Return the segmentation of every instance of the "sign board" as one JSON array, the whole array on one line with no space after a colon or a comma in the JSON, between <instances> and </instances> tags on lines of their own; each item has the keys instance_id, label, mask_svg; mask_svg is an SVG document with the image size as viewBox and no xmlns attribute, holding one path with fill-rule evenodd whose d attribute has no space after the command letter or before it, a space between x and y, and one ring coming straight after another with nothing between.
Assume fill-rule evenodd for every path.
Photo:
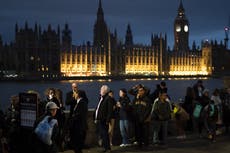
<instances>
[{"instance_id":1,"label":"sign board","mask_svg":"<svg viewBox=\"0 0 230 153\"><path fill-rule=\"evenodd\" d=\"M25 127L27 127L32 128L36 119L37 119L37 113L38 99L36 94L30 93L20 93L19 95L20 111L20 126Z\"/></svg>"}]
</instances>

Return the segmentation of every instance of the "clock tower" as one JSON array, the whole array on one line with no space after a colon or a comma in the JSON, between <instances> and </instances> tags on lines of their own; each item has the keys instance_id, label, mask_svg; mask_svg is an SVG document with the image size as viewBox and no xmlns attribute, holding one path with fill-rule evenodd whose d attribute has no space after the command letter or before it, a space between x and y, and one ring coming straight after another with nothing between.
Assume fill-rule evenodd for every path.
<instances>
[{"instance_id":1,"label":"clock tower","mask_svg":"<svg viewBox=\"0 0 230 153\"><path fill-rule=\"evenodd\" d=\"M183 8L182 0L180 0L180 4L178 9L178 13L176 18L174 22L174 50L177 51L188 51L189 49L189 23L186 17L184 7Z\"/></svg>"}]
</instances>

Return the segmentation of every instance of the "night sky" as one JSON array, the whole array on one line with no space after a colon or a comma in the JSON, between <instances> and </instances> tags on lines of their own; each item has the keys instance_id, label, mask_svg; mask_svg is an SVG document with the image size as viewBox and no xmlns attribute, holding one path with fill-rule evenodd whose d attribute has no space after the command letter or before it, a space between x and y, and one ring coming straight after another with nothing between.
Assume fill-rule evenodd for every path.
<instances>
[{"instance_id":1,"label":"night sky","mask_svg":"<svg viewBox=\"0 0 230 153\"><path fill-rule=\"evenodd\" d=\"M93 26L95 22L98 5L98 0L1 0L0 5L0 33L2 36L4 42L14 41L14 29L16 21L20 27L24 27L25 21L28 21L29 27L33 27L36 22L41 25L43 30L47 28L50 23L55 30L59 24L62 29L67 22L72 32L73 44L78 45L89 40L92 41L93 35ZM119 39L124 40L127 24L130 22L135 43L150 44L151 33L167 33L168 37L168 45L173 46L174 37L173 36L173 26L179 4L179 0L102 0L105 18L108 27L112 32L116 27ZM201 40L212 39L216 39L219 41L224 39L224 26L229 25L230 7L230 0L183 0L186 15L190 23L190 45L195 40L200 45Z\"/></svg>"}]
</instances>

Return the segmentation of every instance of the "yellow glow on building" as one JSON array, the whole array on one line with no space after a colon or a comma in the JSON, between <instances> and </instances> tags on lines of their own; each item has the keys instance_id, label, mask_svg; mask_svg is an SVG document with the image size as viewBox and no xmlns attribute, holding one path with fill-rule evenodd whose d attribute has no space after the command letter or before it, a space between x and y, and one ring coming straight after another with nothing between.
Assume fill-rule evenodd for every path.
<instances>
[{"instance_id":1,"label":"yellow glow on building","mask_svg":"<svg viewBox=\"0 0 230 153\"><path fill-rule=\"evenodd\" d=\"M178 76L191 76L202 75L206 76L212 74L211 48L203 48L202 51L190 52L174 52L166 54L168 62L162 58L163 53L160 53L160 51L157 51L150 47L141 47L137 48L128 48L125 52L123 74L130 75L153 75L157 76L161 75ZM111 54L99 48L87 47L82 48L78 48L74 51L68 52L63 52L61 55L61 73L65 76L69 77L74 76L107 76L111 74L111 65L109 66L108 64L115 64L109 62ZM168 69L161 69L164 67Z\"/></svg>"},{"instance_id":2,"label":"yellow glow on building","mask_svg":"<svg viewBox=\"0 0 230 153\"><path fill-rule=\"evenodd\" d=\"M72 76L105 76L107 75L106 66L106 56L105 52L101 50L96 50L98 49L90 47L86 47L84 48L76 49L76 51L70 53L64 52L61 55L61 73L65 76L71 77Z\"/></svg>"},{"instance_id":3,"label":"yellow glow on building","mask_svg":"<svg viewBox=\"0 0 230 153\"><path fill-rule=\"evenodd\" d=\"M125 72L126 74L147 75L149 74L154 75L158 75L158 61L156 54L152 48L133 48L128 50L126 55Z\"/></svg>"},{"instance_id":4,"label":"yellow glow on building","mask_svg":"<svg viewBox=\"0 0 230 153\"><path fill-rule=\"evenodd\" d=\"M170 57L169 75L174 76L185 76L206 75L210 75L212 72L208 70L209 65L207 64L211 62L206 62L204 61L209 61L211 58L209 52L212 50L207 49L203 49L202 52L190 52L176 53L172 54L171 59Z\"/></svg>"}]
</instances>

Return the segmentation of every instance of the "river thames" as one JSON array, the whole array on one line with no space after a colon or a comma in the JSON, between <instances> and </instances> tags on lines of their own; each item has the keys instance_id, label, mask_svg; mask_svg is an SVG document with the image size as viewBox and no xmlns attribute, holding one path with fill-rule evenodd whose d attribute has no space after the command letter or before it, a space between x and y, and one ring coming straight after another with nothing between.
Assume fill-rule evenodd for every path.
<instances>
[{"instance_id":1,"label":"river thames","mask_svg":"<svg viewBox=\"0 0 230 153\"><path fill-rule=\"evenodd\" d=\"M79 86L79 89L85 90L87 95L89 99L89 108L93 108L96 106L99 94L100 87L104 84L108 85L115 94L115 98L118 99L118 92L120 88L124 88L128 89L135 85L140 83L149 88L152 93L155 89L157 83L158 84L163 80L166 82L168 88L168 92L173 102L177 102L181 98L183 99L185 95L187 87L192 86L196 83L198 79L204 80L203 81L204 86L212 92L216 88L224 88L224 83L222 79L210 78L170 78L166 79L138 79L115 80L77 80L74 82L78 82ZM0 109L5 110L9 106L10 102L10 97L19 93L24 92L31 90L37 91L40 95L42 100L45 98L44 93L45 90L50 87L62 89L63 93L63 101L65 101L65 96L67 92L71 90L71 83L75 80L70 80L68 81L48 81L20 82L12 81L0 82ZM130 96L131 99L134 98Z\"/></svg>"}]
</instances>

